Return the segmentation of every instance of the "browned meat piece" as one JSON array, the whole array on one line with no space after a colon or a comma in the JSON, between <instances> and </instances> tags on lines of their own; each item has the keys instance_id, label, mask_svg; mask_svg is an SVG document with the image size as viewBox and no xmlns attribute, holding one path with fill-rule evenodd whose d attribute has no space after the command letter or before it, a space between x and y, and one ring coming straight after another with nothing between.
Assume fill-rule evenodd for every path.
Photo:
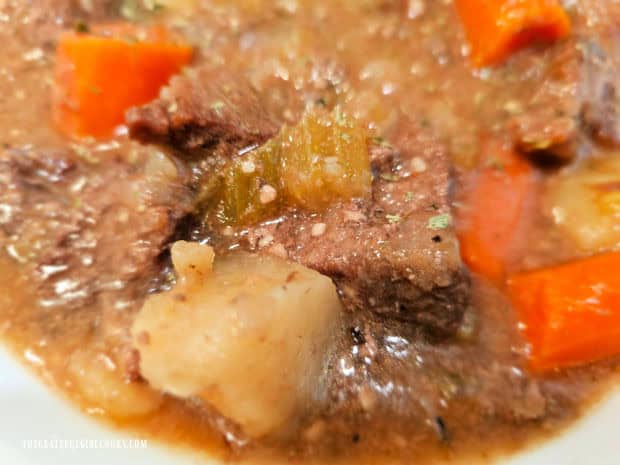
<instances>
[{"instance_id":1,"label":"browned meat piece","mask_svg":"<svg viewBox=\"0 0 620 465\"><path fill-rule=\"evenodd\" d=\"M512 64L514 74L532 85L519 87L518 91L525 92L522 100L525 104L525 111L512 119L509 124L517 147L524 152L553 158L560 161L570 161L581 153L585 153L592 141L605 144L620 144L620 122L617 115L620 104L617 93L620 65L620 57L616 37L620 9L611 2L586 2L578 7L574 19L574 34L570 40L556 45L544 52L536 50L516 58Z\"/></svg>"},{"instance_id":2,"label":"browned meat piece","mask_svg":"<svg viewBox=\"0 0 620 465\"><path fill-rule=\"evenodd\" d=\"M138 163L133 166L122 160L122 153L103 153L98 163L88 163L70 151L8 150L0 155L0 203L5 208L0 224L5 237L0 236L13 258L29 267L39 283L40 299L43 305L49 307L61 306L75 308L92 301L107 291L131 288L130 283L152 278L158 268L156 261L181 216L185 214L189 205L189 197L178 180L181 175L172 163L163 158L162 154L145 150L138 155Z\"/></svg>"},{"instance_id":3,"label":"browned meat piece","mask_svg":"<svg viewBox=\"0 0 620 465\"><path fill-rule=\"evenodd\" d=\"M134 313L149 290L156 286L163 267L158 258L173 234L178 221L190 209L189 194L182 185L185 174L159 152L149 149L123 147L102 152L80 150L79 154L68 150L57 151L29 149L0 151L0 244L31 278L37 291L36 299L43 308L50 309L48 327L77 324L89 315L97 314L98 323L91 331L97 331L101 341L109 341L116 352L115 359L130 379L136 379L137 364L128 333ZM134 153L131 163L122 154Z\"/></svg>"},{"instance_id":4,"label":"browned meat piece","mask_svg":"<svg viewBox=\"0 0 620 465\"><path fill-rule=\"evenodd\" d=\"M169 87L163 90L160 98L142 107L131 109L127 115L127 121L132 137L146 143L165 143L175 148L194 153L203 153L203 149L213 149L216 144L223 143L238 149L262 143L275 135L280 126L263 108L258 95L247 80L242 77L219 69L215 70L207 66L190 70L184 75L173 78Z\"/></svg>"},{"instance_id":5,"label":"browned meat piece","mask_svg":"<svg viewBox=\"0 0 620 465\"><path fill-rule=\"evenodd\" d=\"M451 224L449 196L450 176L447 156L443 148L428 134L407 123L402 125L393 139L396 149L381 147L372 149L376 176L373 186L373 199L369 201L354 201L335 205L322 214L308 214L297 211L286 214L277 220L257 225L231 238L223 236L216 242L223 250L238 242L242 247L288 257L331 277L337 285L345 306L351 310L372 311L390 318L412 322L421 327L428 335L443 336L453 334L457 329L469 300L469 279L460 259L458 242Z\"/></svg>"},{"instance_id":6,"label":"browned meat piece","mask_svg":"<svg viewBox=\"0 0 620 465\"><path fill-rule=\"evenodd\" d=\"M518 148L527 153L549 155L563 161L569 161L579 154L580 150L587 147L588 135L592 134L599 139L604 136L609 139L615 138L616 124L616 109L618 102L615 92L616 84L615 69L595 43L581 40L574 40L561 45L540 58L545 60L542 82L534 88L528 102L527 111L513 119L510 124Z\"/></svg>"},{"instance_id":7,"label":"browned meat piece","mask_svg":"<svg viewBox=\"0 0 620 465\"><path fill-rule=\"evenodd\" d=\"M590 65L582 51L573 40L543 54L531 55L527 58L541 62L533 64L527 63L530 68L541 73L531 89L531 94L526 98L527 108L525 112L513 118L510 125L517 148L527 153L549 154L556 158L568 161L575 156L582 139L579 116L583 103L581 97L580 84L583 68Z\"/></svg>"},{"instance_id":8,"label":"browned meat piece","mask_svg":"<svg viewBox=\"0 0 620 465\"><path fill-rule=\"evenodd\" d=\"M619 116L620 106L620 102L617 95L618 89L609 80L601 86L601 97L599 101L595 102L586 102L583 108L582 115L583 121L587 130L589 131L596 141L603 145L617 146L620 145L620 120Z\"/></svg>"}]
</instances>

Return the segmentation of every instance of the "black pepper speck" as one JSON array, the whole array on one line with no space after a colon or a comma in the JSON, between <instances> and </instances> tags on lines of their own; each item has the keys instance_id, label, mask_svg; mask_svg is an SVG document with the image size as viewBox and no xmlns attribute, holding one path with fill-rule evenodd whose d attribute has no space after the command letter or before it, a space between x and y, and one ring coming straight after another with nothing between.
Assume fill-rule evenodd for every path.
<instances>
[{"instance_id":1,"label":"black pepper speck","mask_svg":"<svg viewBox=\"0 0 620 465\"><path fill-rule=\"evenodd\" d=\"M366 341L363 333L362 329L356 326L351 328L350 331L353 341L356 345L360 345L365 344Z\"/></svg>"}]
</instances>

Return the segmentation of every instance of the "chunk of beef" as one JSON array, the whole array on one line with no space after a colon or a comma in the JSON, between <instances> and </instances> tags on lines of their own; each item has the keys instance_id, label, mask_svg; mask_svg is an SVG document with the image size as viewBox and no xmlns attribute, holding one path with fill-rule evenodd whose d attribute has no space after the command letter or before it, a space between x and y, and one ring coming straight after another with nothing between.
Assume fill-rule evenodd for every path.
<instances>
[{"instance_id":1,"label":"chunk of beef","mask_svg":"<svg viewBox=\"0 0 620 465\"><path fill-rule=\"evenodd\" d=\"M509 124L517 147L524 152L545 158L550 157L560 161L569 161L588 149L592 141L605 144L620 144L620 122L617 115L620 104L617 93L619 83L620 55L617 43L619 8L617 3L608 1L586 1L576 7L573 17L573 36L565 42L557 44L545 51L532 50L516 58L511 64L513 73L532 85L520 87L526 93L520 97L525 104L525 111L512 119Z\"/></svg>"},{"instance_id":2,"label":"chunk of beef","mask_svg":"<svg viewBox=\"0 0 620 465\"><path fill-rule=\"evenodd\" d=\"M344 304L350 310L371 311L389 318L416 323L428 334L441 337L452 334L457 330L469 299L469 278L460 258L457 238L451 223L449 195L450 171L447 156L442 146L430 135L407 122L400 127L393 139L395 148L377 146L372 150L373 166L376 176L373 185L373 198L367 201L357 200L335 204L320 215L296 211L285 214L277 220L256 225L232 238L223 236L216 241L222 249L227 249L235 242L246 248L284 256L331 277L337 285Z\"/></svg>"},{"instance_id":3,"label":"chunk of beef","mask_svg":"<svg viewBox=\"0 0 620 465\"><path fill-rule=\"evenodd\" d=\"M620 145L620 120L618 116L619 107L618 103L617 90L611 83L606 83L601 89L602 97L601 101L595 104L589 102L584 106L582 115L584 123L596 140L604 145L616 146Z\"/></svg>"},{"instance_id":4,"label":"chunk of beef","mask_svg":"<svg viewBox=\"0 0 620 465\"><path fill-rule=\"evenodd\" d=\"M527 111L514 117L509 123L517 148L526 153L550 155L556 159L568 161L576 156L583 139L581 132L579 117L583 103L580 87L583 79L582 74L590 65L582 48L577 46L576 41L570 41L542 54L531 54L527 58L537 62L526 65L540 73L532 87L525 92L532 92L525 98Z\"/></svg>"},{"instance_id":5,"label":"chunk of beef","mask_svg":"<svg viewBox=\"0 0 620 465\"><path fill-rule=\"evenodd\" d=\"M71 151L49 151L11 149L0 155L1 174L0 203L3 213L0 224L5 235L7 249L16 260L31 267L40 285L41 301L46 306L62 305L76 307L93 300L99 293L111 288L121 288L136 280L152 275L158 257L180 218L185 214L189 205L189 197L178 181L180 175L173 163L157 152L144 150L139 156L142 162L134 165L120 159L117 153L107 153L95 164L86 162Z\"/></svg>"},{"instance_id":6,"label":"chunk of beef","mask_svg":"<svg viewBox=\"0 0 620 465\"><path fill-rule=\"evenodd\" d=\"M280 125L273 117L264 110L257 92L245 78L222 70L209 67L201 67L189 70L186 74L173 78L169 87L163 89L160 98L144 106L132 109L127 113L127 121L132 137L143 142L167 144L184 152L204 154L204 149L213 150L217 144L221 144L238 149L262 143L276 134Z\"/></svg>"},{"instance_id":7,"label":"chunk of beef","mask_svg":"<svg viewBox=\"0 0 620 465\"><path fill-rule=\"evenodd\" d=\"M589 44L593 49L590 54L598 67L591 67L590 74L587 78L588 86L585 90L596 96L596 99L585 102L581 115L586 129L599 143L616 146L620 145L620 96L618 95L620 83L620 46L618 42L620 30L620 3L611 1L587 0L579 3L585 36L591 31L597 41Z\"/></svg>"},{"instance_id":8,"label":"chunk of beef","mask_svg":"<svg viewBox=\"0 0 620 465\"><path fill-rule=\"evenodd\" d=\"M45 325L52 332L57 325L65 326L68 319L73 322L94 320L92 331L100 335L101 341L114 340L110 345L118 352L116 360L130 377L135 375L137 367L128 332L134 313L160 273L162 266L158 259L174 232L177 222L188 211L190 196L182 185L185 174L159 152L138 147L106 150L102 152L81 147L77 152L66 150L10 149L0 153L0 247L12 257L33 280L37 302L47 311ZM134 153L130 160L124 153Z\"/></svg>"}]
</instances>

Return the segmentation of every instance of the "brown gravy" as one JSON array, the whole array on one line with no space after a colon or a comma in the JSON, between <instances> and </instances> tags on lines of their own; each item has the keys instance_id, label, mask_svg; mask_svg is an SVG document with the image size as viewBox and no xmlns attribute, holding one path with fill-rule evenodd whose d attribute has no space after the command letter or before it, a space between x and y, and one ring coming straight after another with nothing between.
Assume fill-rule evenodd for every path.
<instances>
[{"instance_id":1,"label":"brown gravy","mask_svg":"<svg viewBox=\"0 0 620 465\"><path fill-rule=\"evenodd\" d=\"M334 381L333 392L342 396L331 409L305 421L298 439L281 438L245 445L216 431L218 416L203 406L154 393L147 386L124 379L122 365L130 363L121 349L130 321L148 293L165 287L170 274L165 257L145 276L119 273L110 263L114 256L103 256L102 272L114 285L100 287L84 301L45 304L46 295L63 283L41 273L40 254L51 248L63 221L40 212L58 213L63 208L46 202L61 199L69 212L90 210L95 221L105 221L96 208L123 203L104 185L107 176L122 186L141 181L156 154L121 135L111 142L65 141L51 128L49 107L55 38L73 20L55 21L45 9L9 1L0 31L4 46L0 61L0 142L6 151L17 148L25 152L69 146L83 158L77 161L89 192L78 203L66 204L76 179L62 176L51 192L32 189L23 209L27 219L18 225L0 223L0 333L22 361L28 351L44 362L35 368L42 378L75 401L85 412L114 425L174 444L206 451L210 456L250 462L361 463L433 463L440 459L463 461L492 458L554 433L581 415L617 378L618 359L537 378L526 372L525 346L506 297L483 280L474 280L475 336L464 342L435 345L417 341L412 333L349 314L337 365L355 374ZM208 1L185 12L165 12L161 17L199 48L198 62L226 63L231 69L245 69L258 87L286 94L291 84L308 98L340 104L380 135L391 127L400 112L413 115L438 133L449 148L455 165L461 173L475 165L482 131L504 140L505 123L517 110L536 76L519 74L529 65L528 51L505 68L473 72L463 57L463 37L450 2L424 2L421 14L409 2L385 1L304 2ZM548 219L540 217L528 233L533 242L531 254L514 263L515 270L580 256L569 244L550 233ZM357 386L371 384L378 408L360 409ZM89 368L104 387L102 392L85 392L82 376ZM0 163L0 208L8 205L8 168ZM371 336L383 362L367 364L362 353ZM123 405L139 398L145 413L133 416L123 414ZM351 344L350 328L362 327L368 336L364 344ZM111 246L96 227L92 232L100 251ZM283 106L283 118L294 120L300 108ZM125 213L120 207L104 218L113 225ZM129 215L127 229L138 228L144 217ZM116 391L119 400L106 398L105 385ZM84 285L79 266L70 278ZM79 366L85 359L95 358L98 364ZM589 12L575 11L578 18Z\"/></svg>"}]
</instances>

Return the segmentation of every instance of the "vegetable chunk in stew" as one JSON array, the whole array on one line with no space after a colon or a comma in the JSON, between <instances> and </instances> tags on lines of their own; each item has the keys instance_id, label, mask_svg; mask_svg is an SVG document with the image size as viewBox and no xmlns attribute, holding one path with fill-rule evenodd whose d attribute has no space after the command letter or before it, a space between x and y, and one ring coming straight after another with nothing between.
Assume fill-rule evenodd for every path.
<instances>
[{"instance_id":1,"label":"vegetable chunk in stew","mask_svg":"<svg viewBox=\"0 0 620 465\"><path fill-rule=\"evenodd\" d=\"M468 463L515 451L566 426L617 382L620 365L620 144L618 114L620 4L612 0L435 1L427 0L92 0L0 1L0 201L0 335L23 360L88 413L133 432L196 449L218 459L258 463Z\"/></svg>"}]
</instances>

